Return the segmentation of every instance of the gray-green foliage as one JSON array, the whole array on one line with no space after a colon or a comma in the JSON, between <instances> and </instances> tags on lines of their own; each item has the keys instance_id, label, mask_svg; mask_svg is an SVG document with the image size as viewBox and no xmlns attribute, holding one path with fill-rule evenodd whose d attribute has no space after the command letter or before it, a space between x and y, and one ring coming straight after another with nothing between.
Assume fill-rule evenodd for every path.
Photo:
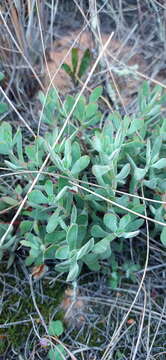
<instances>
[{"instance_id":1,"label":"gray-green foliage","mask_svg":"<svg viewBox=\"0 0 166 360\"><path fill-rule=\"evenodd\" d=\"M122 119L119 113L115 112L104 118L97 103L102 91L101 87L96 88L87 100L81 96L60 142L53 146L61 128L75 101L74 97L68 95L63 105L60 105L56 91L51 89L47 97L42 119L51 129L44 137L39 136L28 144L22 144L22 136L20 128L14 135L11 124L5 122L0 125L0 145L1 163L15 173L15 192L9 188L0 187L1 195L0 210L8 209L10 205L17 206L19 201L25 196L46 156L50 153L50 159L34 188L28 196L28 200L21 213L21 219L16 233L12 230L1 247L1 256L6 248L10 249L18 243L29 248L29 254L25 261L27 265L40 265L47 259L55 259L55 271L67 273L67 281L74 281L80 273L83 264L87 265L91 271L98 271L101 266L101 262L107 260L112 268L112 286L116 286L118 279L115 253L123 250L123 244L128 238L136 238L145 221L141 217L145 210L143 202L138 198L116 193L116 190L122 190L128 193L140 195L143 187L146 198L161 200L161 195L166 192L165 168L166 164L165 152L166 144L166 119L161 117L161 105L166 100L159 85L151 91L145 82L139 93L138 102L139 110L137 114L132 116L126 116ZM165 217L164 204L147 202L147 211L149 216L164 223ZM165 228L157 224L150 226L154 236L161 233L161 241L165 246ZM40 97L41 104L45 102L45 96L41 92ZM1 237L6 229L6 224L0 228ZM102 197L114 202L117 206L105 201ZM130 214L120 207L129 208ZM140 216L134 215L132 211L137 212ZM136 266L130 265L131 271Z\"/></svg>"}]
</instances>

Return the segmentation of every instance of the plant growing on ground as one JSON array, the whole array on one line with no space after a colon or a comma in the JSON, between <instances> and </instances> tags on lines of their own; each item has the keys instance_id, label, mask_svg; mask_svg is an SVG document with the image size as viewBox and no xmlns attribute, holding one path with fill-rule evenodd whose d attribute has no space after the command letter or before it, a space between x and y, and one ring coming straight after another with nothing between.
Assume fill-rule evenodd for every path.
<instances>
[{"instance_id":1,"label":"plant growing on ground","mask_svg":"<svg viewBox=\"0 0 166 360\"><path fill-rule=\"evenodd\" d=\"M150 229L153 236L161 234L161 241L165 246L165 227L160 227L165 219L165 207L161 200L166 191L166 185L164 169L166 165L165 151L166 129L166 120L161 118L161 105L166 100L159 85L150 91L149 85L145 82L139 93L138 102L139 109L137 115L121 117L117 112L109 114L105 119L98 106L98 100L102 93L102 87L95 88L87 100L83 95L79 100L73 112L72 117L65 130L61 142L56 142L59 133L75 102L75 98L68 95L62 106L59 101L57 92L51 89L46 100L44 94L40 92L40 100L45 106L41 119L52 128L43 136L38 136L28 144L23 144L21 128L14 134L11 124L5 122L0 125L0 144L1 164L10 172L11 180L5 189L2 183L0 188L1 194L1 213L8 212L10 218L13 214L13 208L17 207L29 190L46 156L50 156L45 168L41 173L37 183L33 189L28 195L27 201L11 231L5 239L3 235L8 225L4 222L1 232L1 256L7 250L11 253L10 264L14 256L15 246L18 242L29 249L29 254L26 259L26 264L39 266L49 259L53 259L55 263L55 270L67 274L67 281L76 281L84 263L91 271L99 271L103 264L107 262L112 269L112 287L118 282L118 266L115 254L127 250L127 239L132 238L137 239L140 229L144 224L145 205L140 196L143 188L146 198L152 199L147 202L147 214L154 220ZM123 267L128 277L132 278L132 273L138 268L130 263L130 273ZM8 177L7 172L0 176Z\"/></svg>"},{"instance_id":2,"label":"plant growing on ground","mask_svg":"<svg viewBox=\"0 0 166 360\"><path fill-rule=\"evenodd\" d=\"M82 79L80 78L85 74L89 67L90 66L91 58L90 50L88 49L85 50L83 54L82 58L79 66L79 52L78 48L72 48L71 55L71 60L72 66L70 66L66 63L63 64L62 67L65 71L70 77L72 81L75 86L78 84L78 79Z\"/></svg>"},{"instance_id":3,"label":"plant growing on ground","mask_svg":"<svg viewBox=\"0 0 166 360\"><path fill-rule=\"evenodd\" d=\"M48 332L49 335L53 337L59 337L64 331L63 325L61 321L59 320L54 320L56 321L51 320L49 325ZM58 360L62 360L66 354L66 351L63 345L59 344L50 349L48 355L50 360L54 360L54 359Z\"/></svg>"}]
</instances>

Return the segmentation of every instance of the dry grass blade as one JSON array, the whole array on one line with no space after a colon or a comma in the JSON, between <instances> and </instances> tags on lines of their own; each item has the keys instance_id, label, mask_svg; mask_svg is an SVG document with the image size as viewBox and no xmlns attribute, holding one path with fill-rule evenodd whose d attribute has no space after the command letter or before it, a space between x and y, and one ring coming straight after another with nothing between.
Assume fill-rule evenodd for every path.
<instances>
[{"instance_id":1,"label":"dry grass blade","mask_svg":"<svg viewBox=\"0 0 166 360\"><path fill-rule=\"evenodd\" d=\"M30 15L32 11L32 1L31 0L27 0L28 16L29 18L30 16Z\"/></svg>"},{"instance_id":2,"label":"dry grass blade","mask_svg":"<svg viewBox=\"0 0 166 360\"><path fill-rule=\"evenodd\" d=\"M20 23L18 12L14 4L12 4L11 7L9 7L11 21L13 25L16 35L19 45L23 53L24 49L23 36L23 32L21 26L21 21Z\"/></svg>"},{"instance_id":3,"label":"dry grass blade","mask_svg":"<svg viewBox=\"0 0 166 360\"><path fill-rule=\"evenodd\" d=\"M9 104L13 109L18 116L18 117L25 126L34 137L35 139L36 137L36 136L34 132L28 124L24 119L20 113L18 111L10 99L6 94L4 90L3 90L1 86L0 85L0 90L3 95L6 99Z\"/></svg>"},{"instance_id":4,"label":"dry grass blade","mask_svg":"<svg viewBox=\"0 0 166 360\"><path fill-rule=\"evenodd\" d=\"M164 305L162 311L161 316L159 320L157 325L156 330L152 339L151 344L148 351L147 352L146 360L148 360L150 357L150 355L152 351L154 343L159 331L163 316L165 312L166 304L166 302L164 302Z\"/></svg>"},{"instance_id":5,"label":"dry grass blade","mask_svg":"<svg viewBox=\"0 0 166 360\"><path fill-rule=\"evenodd\" d=\"M5 74L7 71L7 77L11 78L11 62L13 62L12 68L14 72L14 78L12 81L14 87L13 91L13 95L15 98L17 89L18 95L16 96L21 97L21 90L23 91L25 89L20 89L19 86L23 86L22 83L25 84L26 91L24 91L24 96L27 97L27 95L31 96L30 92L28 95L28 81L29 83L30 90L32 93L32 86L35 82L43 91L44 89L42 82L35 66L34 65L34 60L30 51L36 56L36 48L33 52L33 45L31 42L30 48L27 42L25 29L23 29L22 21L26 19L21 20L17 11L13 5L11 9L9 7L9 14L7 18L0 8L0 18L5 31L6 31L6 37L11 44L12 44L12 48L19 50L17 54L11 50L9 54L4 57L3 62L7 59L9 63L7 67L4 64ZM14 35L12 27L14 28L16 35L16 39ZM36 33L34 38L36 40ZM18 85L16 82L17 79Z\"/></svg>"},{"instance_id":6,"label":"dry grass blade","mask_svg":"<svg viewBox=\"0 0 166 360\"><path fill-rule=\"evenodd\" d=\"M141 78L146 79L144 80L149 80L152 84L155 83L153 84L159 85L163 88L166 89L166 85L163 83L155 79L150 77L139 71L135 70L134 69L135 74L139 76ZM107 52L110 57L111 58L117 63L123 66L123 68L126 68L126 64L119 60L114 56L113 56L109 50L107 50Z\"/></svg>"},{"instance_id":7,"label":"dry grass blade","mask_svg":"<svg viewBox=\"0 0 166 360\"><path fill-rule=\"evenodd\" d=\"M145 314L147 302L147 296L145 288L143 286L144 294L144 299L143 310L141 315L141 319L139 331L136 344L134 348L134 351L132 356L132 360L135 360L141 339L141 337L143 329L144 322L145 318Z\"/></svg>"}]
</instances>

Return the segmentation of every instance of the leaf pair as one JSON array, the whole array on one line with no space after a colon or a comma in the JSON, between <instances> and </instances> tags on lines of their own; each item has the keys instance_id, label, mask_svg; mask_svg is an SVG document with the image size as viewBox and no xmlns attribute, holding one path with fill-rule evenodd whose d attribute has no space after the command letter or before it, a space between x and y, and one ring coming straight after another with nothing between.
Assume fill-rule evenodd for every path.
<instances>
[{"instance_id":1,"label":"leaf pair","mask_svg":"<svg viewBox=\"0 0 166 360\"><path fill-rule=\"evenodd\" d=\"M76 85L78 84L78 79L82 79L81 78L86 72L90 65L91 59L90 49L86 49L83 54L80 64L79 66L79 52L78 48L72 48L71 59L72 65L71 67L66 63L63 64L62 67L65 71L70 77L75 86Z\"/></svg>"}]
</instances>

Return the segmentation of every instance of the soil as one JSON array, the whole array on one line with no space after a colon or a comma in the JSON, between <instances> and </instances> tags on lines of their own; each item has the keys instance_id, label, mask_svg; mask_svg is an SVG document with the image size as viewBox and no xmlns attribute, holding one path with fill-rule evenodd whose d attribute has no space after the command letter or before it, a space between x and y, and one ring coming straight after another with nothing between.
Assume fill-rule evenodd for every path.
<instances>
[{"instance_id":1,"label":"soil","mask_svg":"<svg viewBox=\"0 0 166 360\"><path fill-rule=\"evenodd\" d=\"M67 35L65 35L60 39L54 43L54 48L50 51L49 56L48 66L46 67L45 84L46 89L50 83L50 78L53 79L52 84L58 89L60 93L64 94L70 91L74 86L68 74L64 70L60 69L63 62L65 62L71 66L71 49L73 46L79 48L79 53L80 59L85 51L88 47L93 55L94 47L92 37L90 32L86 31L79 35L82 32L77 30L78 31L72 31ZM136 65L139 72L144 72L147 65L143 57L139 52L129 56L132 51L132 47L124 45L121 41L113 38L107 52L108 60L112 68L116 65L113 61L110 56L111 55L119 60L123 59L123 62L125 62L126 66L132 67ZM132 76L117 76L115 73L114 77L118 88L123 98L124 103L127 104L131 98L137 91L140 81ZM102 39L103 45L109 39L110 34L106 33L102 33ZM74 41L78 38L78 41ZM127 91L125 90L127 85Z\"/></svg>"}]
</instances>

